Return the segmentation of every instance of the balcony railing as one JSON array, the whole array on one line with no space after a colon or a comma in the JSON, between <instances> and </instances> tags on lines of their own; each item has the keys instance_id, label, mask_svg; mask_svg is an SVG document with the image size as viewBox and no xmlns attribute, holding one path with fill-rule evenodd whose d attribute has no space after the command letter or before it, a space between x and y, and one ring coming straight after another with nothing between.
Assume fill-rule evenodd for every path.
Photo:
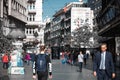
<instances>
[{"instance_id":1,"label":"balcony railing","mask_svg":"<svg viewBox=\"0 0 120 80\"><path fill-rule=\"evenodd\" d=\"M27 2L35 2L37 0L27 0Z\"/></svg>"}]
</instances>

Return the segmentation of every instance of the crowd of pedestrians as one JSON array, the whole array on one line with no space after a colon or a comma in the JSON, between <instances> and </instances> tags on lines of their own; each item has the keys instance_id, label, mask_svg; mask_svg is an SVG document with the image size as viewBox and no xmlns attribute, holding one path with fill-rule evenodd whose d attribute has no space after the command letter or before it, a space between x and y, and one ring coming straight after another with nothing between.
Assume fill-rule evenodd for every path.
<instances>
[{"instance_id":1,"label":"crowd of pedestrians","mask_svg":"<svg viewBox=\"0 0 120 80\"><path fill-rule=\"evenodd\" d=\"M103 43L105 44L101 44L100 49L100 50L91 55L93 62L93 74L96 78L97 76L97 80L114 80L116 76L115 71L115 69L113 61L112 52L111 54L108 50L107 52L107 44ZM87 61L89 58L90 54L88 52L84 53L83 51L77 52L79 53L74 53L74 50L73 52L69 53L71 52L64 52L60 53L61 55L61 60L62 64L64 64L68 63L74 65L76 62L78 65L80 73L81 72L82 72L83 63L85 67L87 65Z\"/></svg>"},{"instance_id":2,"label":"crowd of pedestrians","mask_svg":"<svg viewBox=\"0 0 120 80\"><path fill-rule=\"evenodd\" d=\"M46 46L41 46L39 49L39 53L34 50L32 53L30 53L26 51L24 51L23 55L23 59L22 59L29 67L32 62L33 74L33 79L37 80L36 79L38 78L38 80L47 80L48 78L52 79L52 71L51 54L51 50L45 47ZM100 51L98 51L98 52L94 54L94 58L92 54L93 60L93 74L96 78L97 76L97 80L110 80L116 76L115 71L114 65L112 57L112 54L108 51L107 50L107 44L102 44L101 47ZM89 59L90 53L83 51L76 52L74 51L65 51L60 53L60 57L62 64L66 64L75 65L77 64L79 68L79 72L82 72L82 67L87 65L87 60ZM10 52L8 52L6 51L2 57L3 67L4 69L8 69L10 60L11 60Z\"/></svg>"},{"instance_id":3,"label":"crowd of pedestrians","mask_svg":"<svg viewBox=\"0 0 120 80\"><path fill-rule=\"evenodd\" d=\"M37 80L38 77L38 80L47 80L49 77L51 80L52 76L52 69L51 56L51 52L50 48L46 48L45 46L39 46L42 47L38 49L40 50L37 50L33 49L35 50L31 53L26 50L25 50L22 52L20 53L22 54L20 58L21 58L21 60L25 63L23 64L27 64L27 65L32 67L33 69L31 72L33 72L33 79L36 80ZM3 54L0 56L1 61L3 64L3 69L7 69L9 71L8 67L9 68L10 67L12 58L13 58L12 54L13 54L14 49L11 49L9 52L7 51ZM19 49L15 49L18 50L19 52ZM14 53L17 54L17 52ZM17 59L17 56L16 57ZM32 66L31 65L32 63ZM24 65L23 66L24 68ZM50 74L47 74L48 73Z\"/></svg>"},{"instance_id":4,"label":"crowd of pedestrians","mask_svg":"<svg viewBox=\"0 0 120 80\"><path fill-rule=\"evenodd\" d=\"M67 63L72 65L76 65L76 62L77 64L79 60L78 59L79 54L80 52L83 56L83 62L86 67L87 61L89 59L90 53L85 52L84 54L83 51L78 52L72 51L73 52L69 52L65 51L67 52L62 52L60 53L61 57L60 55L61 59L61 61L63 64Z\"/></svg>"}]
</instances>

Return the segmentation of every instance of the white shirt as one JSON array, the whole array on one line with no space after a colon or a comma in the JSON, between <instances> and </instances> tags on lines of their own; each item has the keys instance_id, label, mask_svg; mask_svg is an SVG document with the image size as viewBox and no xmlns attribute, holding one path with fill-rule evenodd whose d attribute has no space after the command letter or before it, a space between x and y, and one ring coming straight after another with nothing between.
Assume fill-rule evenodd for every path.
<instances>
[{"instance_id":1,"label":"white shirt","mask_svg":"<svg viewBox=\"0 0 120 80\"><path fill-rule=\"evenodd\" d=\"M78 57L78 62L83 62L83 54L79 54Z\"/></svg>"},{"instance_id":2,"label":"white shirt","mask_svg":"<svg viewBox=\"0 0 120 80\"><path fill-rule=\"evenodd\" d=\"M101 58L100 69L105 69L105 62L106 52L104 52L101 54ZM102 61L103 58L103 63Z\"/></svg>"}]
</instances>

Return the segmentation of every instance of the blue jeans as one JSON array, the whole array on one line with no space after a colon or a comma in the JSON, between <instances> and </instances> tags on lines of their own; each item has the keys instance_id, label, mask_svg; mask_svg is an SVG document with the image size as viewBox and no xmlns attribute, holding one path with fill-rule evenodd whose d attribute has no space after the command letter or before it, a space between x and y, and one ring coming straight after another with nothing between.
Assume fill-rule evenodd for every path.
<instances>
[{"instance_id":1,"label":"blue jeans","mask_svg":"<svg viewBox=\"0 0 120 80\"><path fill-rule=\"evenodd\" d=\"M83 62L79 62L79 68L81 72L82 70L82 68Z\"/></svg>"}]
</instances>

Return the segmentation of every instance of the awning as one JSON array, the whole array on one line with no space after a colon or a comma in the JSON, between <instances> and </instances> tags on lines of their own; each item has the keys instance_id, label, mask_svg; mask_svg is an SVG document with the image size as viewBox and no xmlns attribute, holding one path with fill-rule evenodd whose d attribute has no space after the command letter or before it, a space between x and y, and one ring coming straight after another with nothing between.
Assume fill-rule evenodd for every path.
<instances>
[{"instance_id":1,"label":"awning","mask_svg":"<svg viewBox=\"0 0 120 80\"><path fill-rule=\"evenodd\" d=\"M18 39L22 39L26 38L25 33L20 29L12 29L12 30L7 36L7 38Z\"/></svg>"}]
</instances>

